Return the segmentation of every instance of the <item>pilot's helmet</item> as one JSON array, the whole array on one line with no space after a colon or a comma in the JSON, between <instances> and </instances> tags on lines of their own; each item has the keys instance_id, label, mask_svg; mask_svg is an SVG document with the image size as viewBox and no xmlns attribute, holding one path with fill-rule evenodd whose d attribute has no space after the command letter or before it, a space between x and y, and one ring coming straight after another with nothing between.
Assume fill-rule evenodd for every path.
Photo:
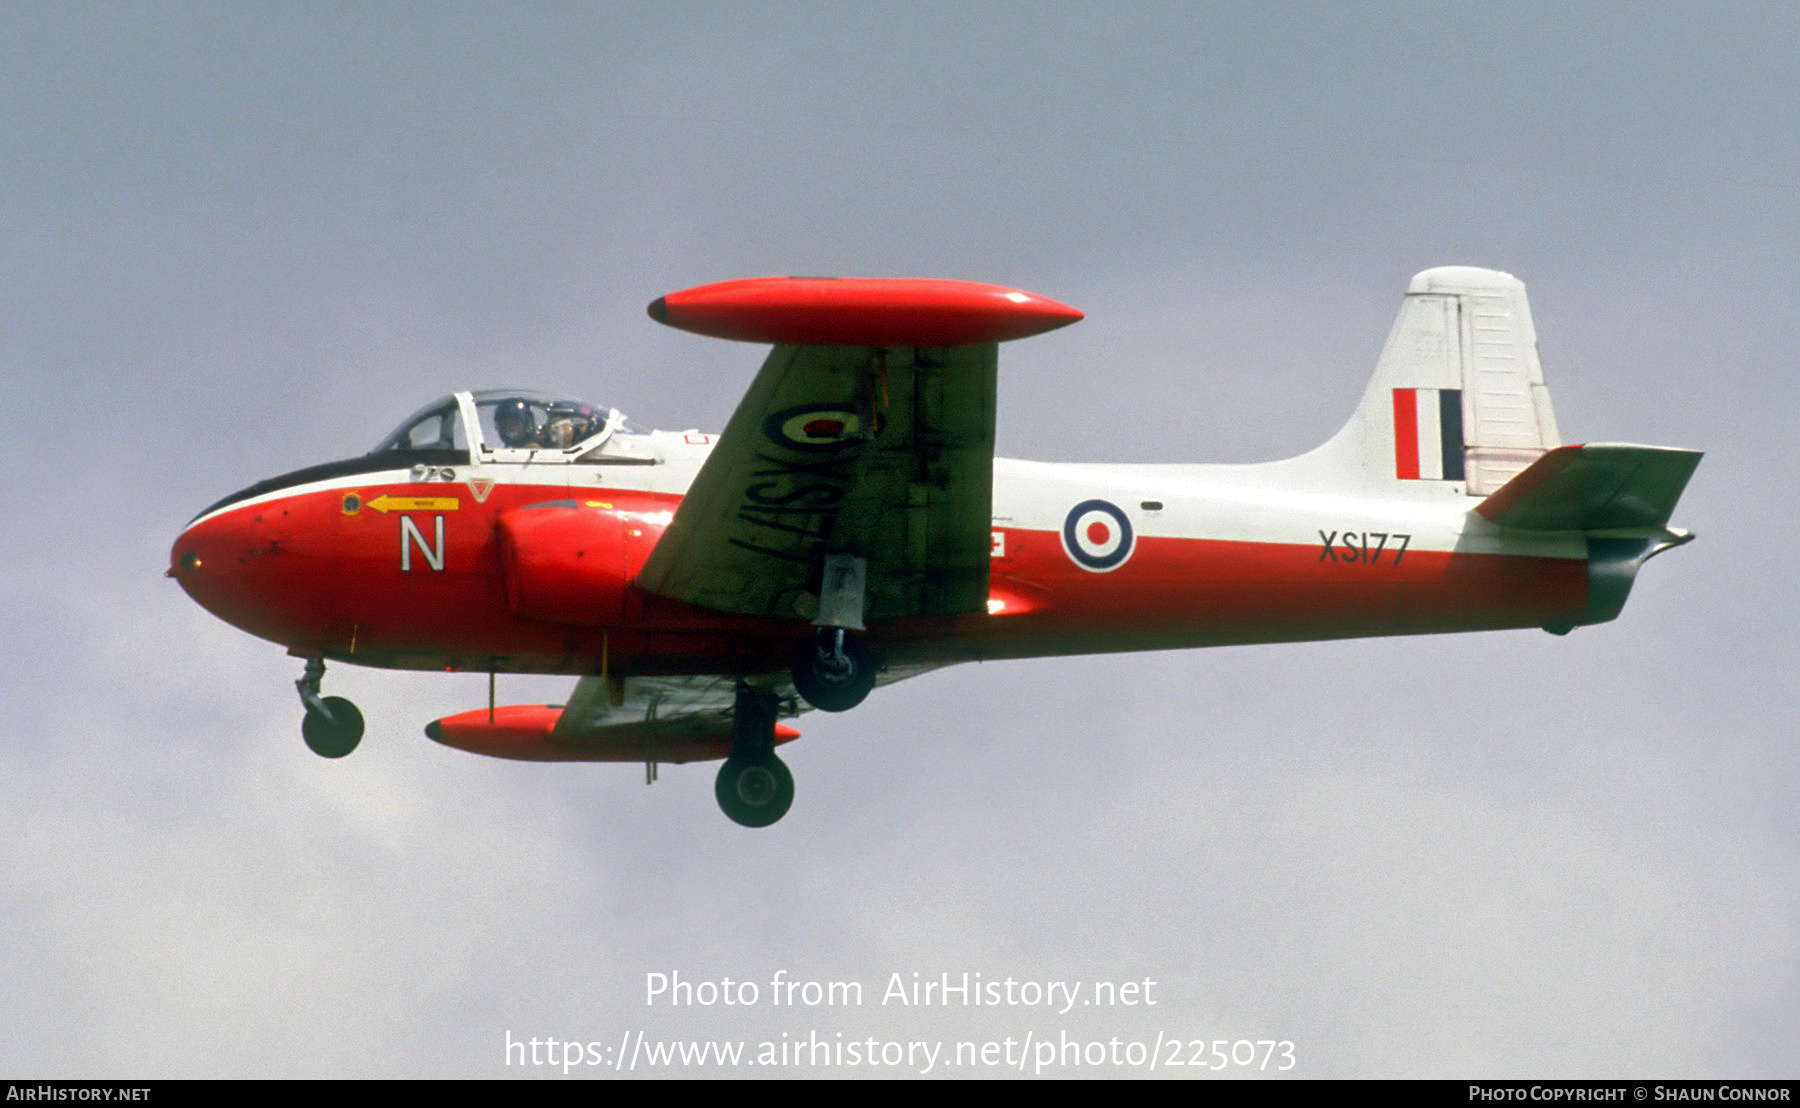
<instances>
[{"instance_id":1,"label":"pilot's helmet","mask_svg":"<svg viewBox=\"0 0 1800 1108\"><path fill-rule=\"evenodd\" d=\"M502 402L496 407L494 421L502 442L509 447L523 447L534 444L536 431L535 420L526 402L521 399L514 398Z\"/></svg>"}]
</instances>

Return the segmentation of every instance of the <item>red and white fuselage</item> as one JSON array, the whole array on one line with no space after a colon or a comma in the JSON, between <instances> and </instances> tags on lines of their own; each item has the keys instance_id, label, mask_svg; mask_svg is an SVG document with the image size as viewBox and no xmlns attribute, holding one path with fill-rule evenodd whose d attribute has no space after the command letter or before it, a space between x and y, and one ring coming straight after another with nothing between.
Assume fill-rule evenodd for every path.
<instances>
[{"instance_id":1,"label":"red and white fuselage","mask_svg":"<svg viewBox=\"0 0 1800 1108\"><path fill-rule=\"evenodd\" d=\"M878 659L896 672L980 659L1543 626L1557 633L1618 614L1636 570L1650 556L1686 538L1666 525L1698 454L1641 447L1562 446L1549 406L1522 284L1503 274L1463 268L1429 270L1416 278L1364 399L1339 435L1304 457L1257 465L1056 464L992 459L985 603L872 610L865 633ZM665 553L646 588L646 566L721 439L701 432L638 432L612 410L534 394L458 394L422 411L369 455L262 482L201 513L172 550L172 573L193 598L220 618L307 657L401 669L601 675L618 682L710 675L755 679L785 671L797 643L831 621L817 616L817 560L812 569L813 605L732 609L681 598L731 594L733 572L750 592L759 573L720 568L727 579L687 587ZM868 467L835 463L890 425L876 405L893 404L900 371L884 361L868 373L860 401L820 399L815 409L772 399L725 434L762 436L744 449L750 467L739 484L708 492L725 549L767 557L772 568L826 546L775 549L775 538L840 536L835 512L854 501ZM803 290L825 309L792 292L797 286L733 283L665 298L653 316L732 338L849 344L859 333L891 344L939 319L931 338L987 344L1071 321L1079 314L1028 294L905 287L909 315L869 316L894 289ZM953 520L967 506L933 508L943 476L895 478L893 498ZM536 439L510 442L502 421L522 406ZM953 295L973 306L932 317L931 304ZM932 419L922 385L909 418ZM1020 312L983 332L982 312ZM930 364L916 351L906 370L923 378ZM690 512L683 525L691 533L711 523Z\"/></svg>"},{"instance_id":2,"label":"red and white fuselage","mask_svg":"<svg viewBox=\"0 0 1800 1108\"><path fill-rule=\"evenodd\" d=\"M1052 464L996 459L990 591L987 612L903 621L883 632L893 658L925 662L1589 623L1588 544L1580 534L1508 536L1442 498L1399 501L1340 491L1285 489L1261 466ZM425 478L408 468L328 478L233 502L195 519L174 547L174 574L199 604L251 634L338 660L392 668L581 674L595 670L605 632L609 666L624 674L714 672L725 659L784 656L794 628L697 609L634 589L635 572L659 538L708 449L707 435L655 433L643 437L663 462L653 467L447 466ZM580 546L583 556L546 567L542 579L508 569L502 519L535 505L572 501L553 538Z\"/></svg>"}]
</instances>

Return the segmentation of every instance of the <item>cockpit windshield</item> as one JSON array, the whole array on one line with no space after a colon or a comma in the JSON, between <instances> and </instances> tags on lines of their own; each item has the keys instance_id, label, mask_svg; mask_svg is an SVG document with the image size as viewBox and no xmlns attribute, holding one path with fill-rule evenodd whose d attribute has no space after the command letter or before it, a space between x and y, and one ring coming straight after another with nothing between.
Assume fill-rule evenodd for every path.
<instances>
[{"instance_id":1,"label":"cockpit windshield","mask_svg":"<svg viewBox=\"0 0 1800 1108\"><path fill-rule=\"evenodd\" d=\"M566 456L582 455L600 444L612 431L637 432L616 410L576 399L520 390L492 390L458 394L433 402L412 415L378 444L373 452L457 451L468 455L471 415L479 453L491 456L494 451L554 452Z\"/></svg>"},{"instance_id":2,"label":"cockpit windshield","mask_svg":"<svg viewBox=\"0 0 1800 1108\"><path fill-rule=\"evenodd\" d=\"M459 405L455 396L449 396L434 402L417 411L378 444L371 453L380 453L388 451L453 450L467 451L467 442L464 433Z\"/></svg>"}]
</instances>

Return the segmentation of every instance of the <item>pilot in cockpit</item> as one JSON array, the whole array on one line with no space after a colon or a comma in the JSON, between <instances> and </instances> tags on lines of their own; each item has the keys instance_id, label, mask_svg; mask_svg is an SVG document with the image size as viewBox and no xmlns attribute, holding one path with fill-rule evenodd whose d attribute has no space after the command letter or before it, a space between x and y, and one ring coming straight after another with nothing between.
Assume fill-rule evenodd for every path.
<instances>
[{"instance_id":1,"label":"pilot in cockpit","mask_svg":"<svg viewBox=\"0 0 1800 1108\"><path fill-rule=\"evenodd\" d=\"M540 440L548 447L569 448L598 432L605 425L605 418L587 406L558 403L549 412L546 424L539 433Z\"/></svg>"},{"instance_id":2,"label":"pilot in cockpit","mask_svg":"<svg viewBox=\"0 0 1800 1108\"><path fill-rule=\"evenodd\" d=\"M541 445L534 417L525 401L517 398L505 401L498 406L494 415L495 426L504 445L513 448L533 448Z\"/></svg>"}]
</instances>

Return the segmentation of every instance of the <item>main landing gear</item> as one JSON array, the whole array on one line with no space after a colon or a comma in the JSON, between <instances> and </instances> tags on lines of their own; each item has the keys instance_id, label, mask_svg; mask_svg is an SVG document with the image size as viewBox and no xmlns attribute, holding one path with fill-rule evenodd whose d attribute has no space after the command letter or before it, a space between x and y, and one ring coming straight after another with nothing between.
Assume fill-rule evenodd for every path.
<instances>
[{"instance_id":1,"label":"main landing gear","mask_svg":"<svg viewBox=\"0 0 1800 1108\"><path fill-rule=\"evenodd\" d=\"M305 710L302 731L305 742L314 753L327 758L340 758L352 752L360 742L364 731L364 719L359 709L350 700L340 697L320 697L320 688L325 668L323 660L315 657L307 660L302 677L295 682Z\"/></svg>"},{"instance_id":2,"label":"main landing gear","mask_svg":"<svg viewBox=\"0 0 1800 1108\"><path fill-rule=\"evenodd\" d=\"M733 751L717 774L715 796L727 816L740 825L760 828L777 822L790 808L795 790L792 774L774 750L774 730L780 702L775 694L740 681L736 690Z\"/></svg>"},{"instance_id":3,"label":"main landing gear","mask_svg":"<svg viewBox=\"0 0 1800 1108\"><path fill-rule=\"evenodd\" d=\"M812 639L797 648L792 660L792 675L797 691L815 708L839 713L859 705L873 687L877 668L863 639L848 632L862 630L867 576L867 559L851 554L829 554L823 559L817 617Z\"/></svg>"},{"instance_id":4,"label":"main landing gear","mask_svg":"<svg viewBox=\"0 0 1800 1108\"><path fill-rule=\"evenodd\" d=\"M876 669L868 648L859 637L850 635L841 627L822 627L817 629L811 641L803 644L796 650L792 664L792 675L797 691L816 709L835 712L846 711L860 704L875 684Z\"/></svg>"}]
</instances>

